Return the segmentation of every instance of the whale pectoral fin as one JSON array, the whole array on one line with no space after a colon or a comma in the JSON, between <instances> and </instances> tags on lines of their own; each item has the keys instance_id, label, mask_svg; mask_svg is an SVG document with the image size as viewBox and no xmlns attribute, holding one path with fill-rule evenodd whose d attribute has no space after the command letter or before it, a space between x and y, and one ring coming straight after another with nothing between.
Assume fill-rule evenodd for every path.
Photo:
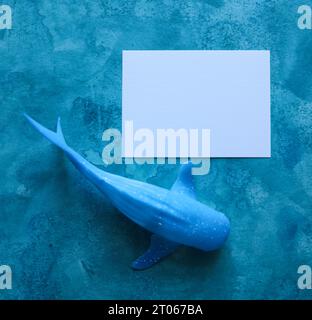
<instances>
[{"instance_id":1,"label":"whale pectoral fin","mask_svg":"<svg viewBox=\"0 0 312 320\"><path fill-rule=\"evenodd\" d=\"M132 263L131 267L136 270L143 270L148 268L152 266L163 258L164 258L173 252L179 245L178 243L168 240L160 236L153 234L151 237L150 247L149 248L143 255L138 258Z\"/></svg>"},{"instance_id":2,"label":"whale pectoral fin","mask_svg":"<svg viewBox=\"0 0 312 320\"><path fill-rule=\"evenodd\" d=\"M173 185L171 189L172 192L176 192L190 197L196 199L196 195L195 190L192 173L192 162L188 162L188 163L183 164L180 169L179 174L176 181Z\"/></svg>"}]
</instances>

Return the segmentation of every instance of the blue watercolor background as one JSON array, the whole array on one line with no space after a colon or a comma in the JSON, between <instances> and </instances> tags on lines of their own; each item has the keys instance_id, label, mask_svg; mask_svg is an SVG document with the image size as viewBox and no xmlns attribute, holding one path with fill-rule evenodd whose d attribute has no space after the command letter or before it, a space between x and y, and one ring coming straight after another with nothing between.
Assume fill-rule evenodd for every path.
<instances>
[{"instance_id":1,"label":"blue watercolor background","mask_svg":"<svg viewBox=\"0 0 312 320\"><path fill-rule=\"evenodd\" d=\"M142 298L215 299L307 299L311 293L297 289L297 267L302 264L312 264L311 174L312 170L312 32L297 29L297 8L303 1L265 0L198 0L194 1L156 0L93 0L21 1L5 0L13 8L13 30L0 30L0 264L10 264L13 270L13 290L0 291L0 299L138 299ZM65 135L69 144L92 162L101 166L100 153L102 149L101 134L107 127L119 127L121 115L121 53L123 49L271 49L272 125L272 159L221 159L213 161L210 175L195 178L199 197L205 203L226 213L231 220L232 232L226 245L220 252L206 253L183 247L163 262L144 272L134 272L128 265L145 250L149 242L149 234L125 218L80 175L58 150L35 132L20 114L25 111L50 128L54 128L57 115L61 115ZM109 171L169 188L175 179L178 168L174 166L133 166L109 166Z\"/></svg>"}]
</instances>

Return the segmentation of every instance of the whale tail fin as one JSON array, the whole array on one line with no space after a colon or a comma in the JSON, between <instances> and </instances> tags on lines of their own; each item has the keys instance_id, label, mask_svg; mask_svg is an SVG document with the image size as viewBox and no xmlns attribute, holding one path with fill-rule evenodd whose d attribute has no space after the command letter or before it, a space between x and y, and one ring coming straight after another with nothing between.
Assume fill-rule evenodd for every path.
<instances>
[{"instance_id":1,"label":"whale tail fin","mask_svg":"<svg viewBox=\"0 0 312 320\"><path fill-rule=\"evenodd\" d=\"M33 127L49 140L56 145L62 149L66 149L67 145L66 141L65 141L61 126L60 119L60 117L58 117L57 125L57 129L56 132L54 132L46 128L36 121L29 116L25 113L23 114Z\"/></svg>"}]
</instances>

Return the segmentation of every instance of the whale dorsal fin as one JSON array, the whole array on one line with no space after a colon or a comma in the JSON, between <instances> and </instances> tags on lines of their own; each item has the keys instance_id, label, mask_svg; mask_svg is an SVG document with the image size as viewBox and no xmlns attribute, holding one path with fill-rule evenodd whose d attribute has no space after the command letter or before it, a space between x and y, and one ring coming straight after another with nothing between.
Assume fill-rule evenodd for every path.
<instances>
[{"instance_id":1,"label":"whale dorsal fin","mask_svg":"<svg viewBox=\"0 0 312 320\"><path fill-rule=\"evenodd\" d=\"M173 185L171 189L172 192L176 192L193 198L196 199L196 195L195 190L192 173L192 162L188 162L188 163L183 164L180 169L177 179Z\"/></svg>"},{"instance_id":2,"label":"whale dorsal fin","mask_svg":"<svg viewBox=\"0 0 312 320\"><path fill-rule=\"evenodd\" d=\"M143 270L148 268L152 266L163 258L164 258L173 252L179 245L178 243L168 240L158 235L154 234L151 236L151 240L149 249L141 256L135 260L132 264L132 268L136 270Z\"/></svg>"}]
</instances>

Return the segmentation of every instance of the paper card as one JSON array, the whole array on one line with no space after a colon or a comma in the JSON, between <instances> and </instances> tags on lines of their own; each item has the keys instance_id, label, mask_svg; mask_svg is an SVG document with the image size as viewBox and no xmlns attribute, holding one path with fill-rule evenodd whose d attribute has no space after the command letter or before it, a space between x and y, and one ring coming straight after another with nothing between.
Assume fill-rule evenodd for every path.
<instances>
[{"instance_id":1,"label":"paper card","mask_svg":"<svg viewBox=\"0 0 312 320\"><path fill-rule=\"evenodd\" d=\"M270 157L270 51L123 51L122 115L123 129L123 157L134 157L135 149L125 148L125 121L132 121L134 133L141 128L146 128L153 132L155 139L146 157L159 157L164 155L163 149L157 147L157 129L198 129L200 137L202 129L210 129L210 147L211 157ZM188 157L196 157L196 148L189 146ZM169 156L166 150L165 155ZM152 143L150 139L147 143Z\"/></svg>"}]
</instances>

